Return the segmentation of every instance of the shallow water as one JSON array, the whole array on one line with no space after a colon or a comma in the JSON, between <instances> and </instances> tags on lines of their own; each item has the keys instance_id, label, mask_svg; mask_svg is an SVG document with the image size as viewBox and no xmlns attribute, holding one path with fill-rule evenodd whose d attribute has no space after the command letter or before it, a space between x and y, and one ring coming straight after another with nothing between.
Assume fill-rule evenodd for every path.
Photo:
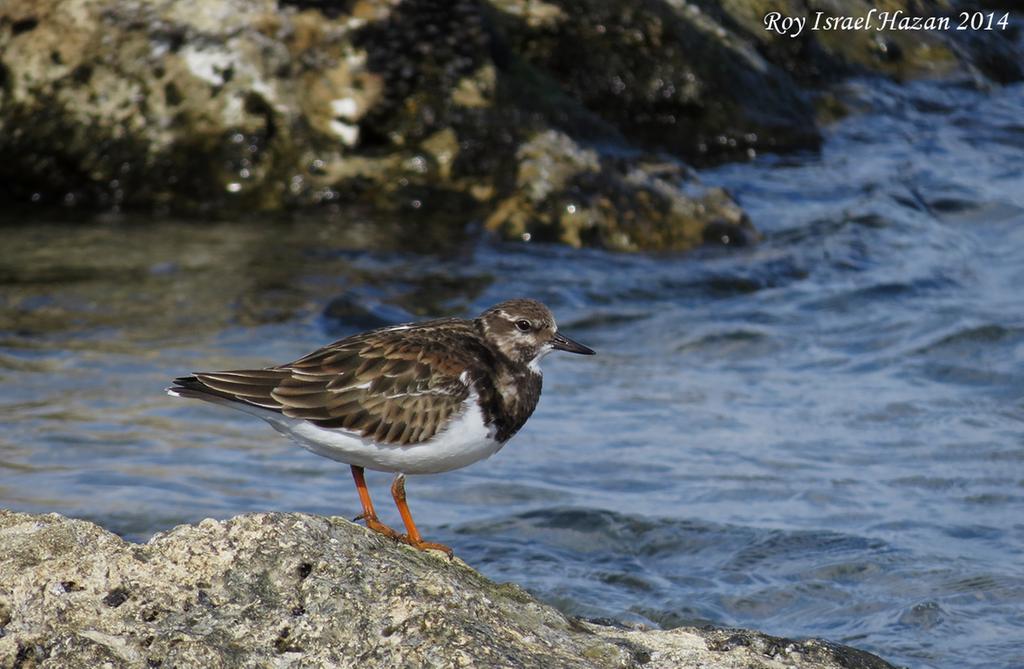
<instances>
[{"instance_id":1,"label":"shallow water","mask_svg":"<svg viewBox=\"0 0 1024 669\"><path fill-rule=\"evenodd\" d=\"M299 220L277 225L237 222L190 224L172 221L41 222L0 228L0 505L87 517L136 540L177 523L254 511L283 510L354 516L359 505L346 468L298 449L247 416L162 395L169 378L190 370L256 366L291 359L331 339L376 325L439 314L472 314L505 297L530 294L552 305L565 332L600 351L598 357L550 356L542 405L522 433L492 460L451 474L410 479L410 501L427 538L452 544L461 557L491 576L517 582L570 613L668 626L703 621L753 627L788 636L821 635L915 667L1018 667L1024 665L1024 254L1024 86L980 92L966 85L928 83L899 87L852 83L848 94L862 113L835 126L821 155L770 157L705 173L704 180L731 188L767 237L759 246L675 255L619 255L549 246L476 242L465 221L420 229L354 212L339 212L332 223ZM401 524L386 502L386 475L370 475L370 484L392 524Z\"/></svg>"}]
</instances>

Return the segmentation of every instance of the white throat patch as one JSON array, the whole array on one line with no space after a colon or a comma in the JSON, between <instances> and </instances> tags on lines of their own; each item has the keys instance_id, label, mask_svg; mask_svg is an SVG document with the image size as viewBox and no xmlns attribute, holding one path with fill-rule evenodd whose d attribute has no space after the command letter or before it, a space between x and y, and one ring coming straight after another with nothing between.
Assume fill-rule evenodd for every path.
<instances>
[{"instance_id":1,"label":"white throat patch","mask_svg":"<svg viewBox=\"0 0 1024 669\"><path fill-rule=\"evenodd\" d=\"M542 374L543 373L540 367L540 363L546 355L548 355L553 349L553 345L549 343L544 345L533 359L527 365L530 370L538 374Z\"/></svg>"}]
</instances>

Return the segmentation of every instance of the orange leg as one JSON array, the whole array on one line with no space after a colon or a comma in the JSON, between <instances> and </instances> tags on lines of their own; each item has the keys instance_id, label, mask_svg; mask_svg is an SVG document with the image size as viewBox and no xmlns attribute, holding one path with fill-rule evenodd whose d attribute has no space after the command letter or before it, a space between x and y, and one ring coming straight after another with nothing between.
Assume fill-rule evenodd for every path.
<instances>
[{"instance_id":1,"label":"orange leg","mask_svg":"<svg viewBox=\"0 0 1024 669\"><path fill-rule=\"evenodd\" d=\"M362 506L363 513L355 519L363 519L366 525L369 529L394 539L401 540L402 536L396 531L380 522L374 509L364 477L364 468L359 466L351 465L351 471L355 482Z\"/></svg>"},{"instance_id":2,"label":"orange leg","mask_svg":"<svg viewBox=\"0 0 1024 669\"><path fill-rule=\"evenodd\" d=\"M396 475L391 489L394 500L407 530L407 535L401 539L418 550L438 550L447 554L449 558L453 558L453 549L443 544L428 542L423 540L414 522L406 501L405 484L405 475L400 473Z\"/></svg>"}]
</instances>

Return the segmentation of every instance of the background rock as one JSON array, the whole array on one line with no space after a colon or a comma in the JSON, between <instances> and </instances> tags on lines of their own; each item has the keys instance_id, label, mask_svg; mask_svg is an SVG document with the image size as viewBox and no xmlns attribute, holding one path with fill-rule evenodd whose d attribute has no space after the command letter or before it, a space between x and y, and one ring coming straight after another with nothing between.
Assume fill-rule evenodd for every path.
<instances>
[{"instance_id":1,"label":"background rock","mask_svg":"<svg viewBox=\"0 0 1024 669\"><path fill-rule=\"evenodd\" d=\"M493 584L460 561L402 546L341 519L295 514L257 514L175 528L142 545L127 543L92 523L57 516L0 512L0 667L208 667L272 666L449 667L645 667L727 669L811 668L884 669L891 666L871 654L821 641L792 641L743 630L681 628L667 632L611 627L568 618L514 586Z\"/></svg>"},{"instance_id":2,"label":"background rock","mask_svg":"<svg viewBox=\"0 0 1024 669\"><path fill-rule=\"evenodd\" d=\"M0 202L227 215L260 213L356 202L418 214L446 212L454 234L474 215L507 239L537 238L623 250L682 250L709 240L753 240L751 225L727 193L703 187L682 161L702 163L749 157L757 152L815 148L821 139L814 91L844 76L874 74L899 78L965 71L1002 82L1022 77L1019 52L999 34L805 32L797 39L765 32L762 20L771 8L800 18L835 8L823 0L667 1L533 0L362 0L352 3L306 0L7 0L0 9ZM917 12L927 9L914 0L843 4L851 15L874 6ZM557 185L541 183L545 163L557 166ZM842 107L823 97L830 115ZM952 11L947 1L927 11ZM734 234L717 234L723 224Z\"/></svg>"}]
</instances>

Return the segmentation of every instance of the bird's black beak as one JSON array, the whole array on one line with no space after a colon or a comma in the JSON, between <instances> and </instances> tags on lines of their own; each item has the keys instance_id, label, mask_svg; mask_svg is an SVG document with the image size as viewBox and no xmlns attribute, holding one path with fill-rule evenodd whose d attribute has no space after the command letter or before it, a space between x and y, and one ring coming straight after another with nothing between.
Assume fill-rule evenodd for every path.
<instances>
[{"instance_id":1,"label":"bird's black beak","mask_svg":"<svg viewBox=\"0 0 1024 669\"><path fill-rule=\"evenodd\" d=\"M556 332L551 340L552 345L554 350L557 350L586 355L594 355L595 351L586 346L572 340L560 333Z\"/></svg>"}]
</instances>

